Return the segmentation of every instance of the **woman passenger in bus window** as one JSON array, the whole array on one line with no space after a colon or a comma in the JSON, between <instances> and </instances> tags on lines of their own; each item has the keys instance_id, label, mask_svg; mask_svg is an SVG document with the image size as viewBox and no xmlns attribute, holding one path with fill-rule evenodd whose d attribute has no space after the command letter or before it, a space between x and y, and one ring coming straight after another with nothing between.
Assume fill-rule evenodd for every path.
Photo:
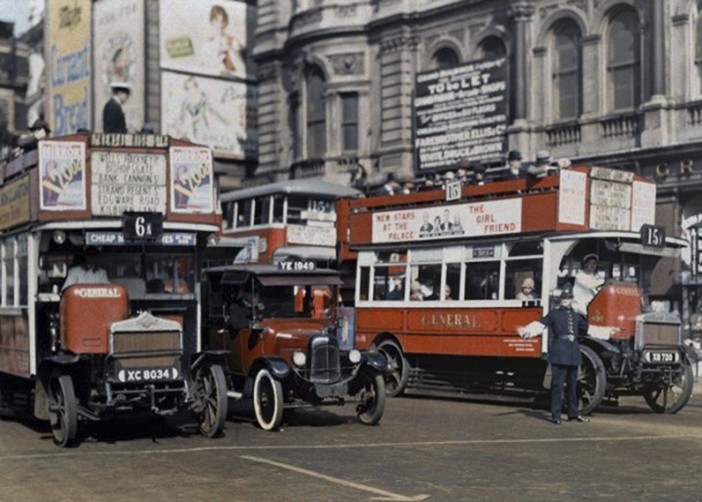
<instances>
[{"instance_id":1,"label":"woman passenger in bus window","mask_svg":"<svg viewBox=\"0 0 702 502\"><path fill-rule=\"evenodd\" d=\"M536 300L535 290L534 292L535 285L534 281L530 276L524 279L521 285L520 290L516 297L520 300Z\"/></svg>"},{"instance_id":2,"label":"woman passenger in bus window","mask_svg":"<svg viewBox=\"0 0 702 502\"><path fill-rule=\"evenodd\" d=\"M421 291L421 285L419 281L415 280L411 282L410 291L410 300L415 301L419 301L423 300L423 295Z\"/></svg>"}]
</instances>

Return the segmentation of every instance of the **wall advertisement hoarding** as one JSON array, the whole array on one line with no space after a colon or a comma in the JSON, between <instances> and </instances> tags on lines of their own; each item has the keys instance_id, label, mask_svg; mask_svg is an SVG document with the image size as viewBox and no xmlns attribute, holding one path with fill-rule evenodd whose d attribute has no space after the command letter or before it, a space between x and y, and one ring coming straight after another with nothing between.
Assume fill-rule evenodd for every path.
<instances>
[{"instance_id":1,"label":"wall advertisement hoarding","mask_svg":"<svg viewBox=\"0 0 702 502\"><path fill-rule=\"evenodd\" d=\"M79 129L91 129L91 80L92 76L91 65L91 0L53 0L46 3L45 38L45 52L47 83L47 117L55 137L75 132Z\"/></svg>"},{"instance_id":2,"label":"wall advertisement hoarding","mask_svg":"<svg viewBox=\"0 0 702 502\"><path fill-rule=\"evenodd\" d=\"M502 158L504 152L508 97L507 88L506 58L477 60L448 69L420 73L416 76L414 110L416 129L415 146L419 171L454 167L461 159L490 161Z\"/></svg>"},{"instance_id":3,"label":"wall advertisement hoarding","mask_svg":"<svg viewBox=\"0 0 702 502\"><path fill-rule=\"evenodd\" d=\"M140 0L109 0L95 3L93 15L94 31L94 69L95 75L93 89L95 99L94 122L93 130L102 131L102 110L105 103L110 99L112 94L110 84L117 82L130 83L131 89L130 99L123 105L128 131L139 131L144 123L145 95L144 55L145 51L144 28L145 19L144 2Z\"/></svg>"}]
</instances>

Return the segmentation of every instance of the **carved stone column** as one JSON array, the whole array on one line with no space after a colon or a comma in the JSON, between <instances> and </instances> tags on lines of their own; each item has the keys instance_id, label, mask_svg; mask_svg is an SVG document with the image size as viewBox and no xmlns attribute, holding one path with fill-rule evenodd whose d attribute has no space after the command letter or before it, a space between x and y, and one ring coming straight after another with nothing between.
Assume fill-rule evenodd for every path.
<instances>
[{"instance_id":1,"label":"carved stone column","mask_svg":"<svg viewBox=\"0 0 702 502\"><path fill-rule=\"evenodd\" d=\"M512 90L514 98L514 107L512 117L513 122L527 119L528 104L529 80L527 70L527 58L529 43L527 26L531 21L534 11L534 7L530 1L520 1L514 3L510 9L510 14L513 21L515 30L513 62L514 64L512 75Z\"/></svg>"}]
</instances>

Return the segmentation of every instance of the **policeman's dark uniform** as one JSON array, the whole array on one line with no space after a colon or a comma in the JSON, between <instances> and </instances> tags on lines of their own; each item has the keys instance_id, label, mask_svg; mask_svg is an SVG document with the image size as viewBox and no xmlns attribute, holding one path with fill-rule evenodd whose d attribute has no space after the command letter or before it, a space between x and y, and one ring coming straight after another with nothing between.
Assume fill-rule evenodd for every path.
<instances>
[{"instance_id":1,"label":"policeman's dark uniform","mask_svg":"<svg viewBox=\"0 0 702 502\"><path fill-rule=\"evenodd\" d=\"M578 314L570 307L559 306L544 317L539 321L544 325L551 328L549 340L549 361L552 367L551 394L551 414L553 423L560 423L560 418L563 401L563 385L566 385L569 420L587 421L579 416L577 388L578 369L582 361L577 335L580 329L587 331L588 325L584 318ZM566 286L561 294L561 299L568 298L573 299L572 289Z\"/></svg>"}]
</instances>

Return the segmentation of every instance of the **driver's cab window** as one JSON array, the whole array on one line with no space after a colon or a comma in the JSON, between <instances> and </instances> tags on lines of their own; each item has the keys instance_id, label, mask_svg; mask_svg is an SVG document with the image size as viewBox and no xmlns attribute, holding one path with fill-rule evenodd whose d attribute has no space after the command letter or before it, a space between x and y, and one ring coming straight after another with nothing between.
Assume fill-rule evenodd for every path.
<instances>
[{"instance_id":1,"label":"driver's cab window","mask_svg":"<svg viewBox=\"0 0 702 502\"><path fill-rule=\"evenodd\" d=\"M194 278L195 274L194 265L194 260L192 256L183 256L171 255L167 256L151 255L147 255L145 261L145 267L146 293L153 293L180 294L188 294L194 292Z\"/></svg>"},{"instance_id":2,"label":"driver's cab window","mask_svg":"<svg viewBox=\"0 0 702 502\"><path fill-rule=\"evenodd\" d=\"M334 293L329 286L299 285L287 285L285 286L268 286L261 289L259 296L263 304L262 317L267 318L330 318L331 314L332 297Z\"/></svg>"}]
</instances>

